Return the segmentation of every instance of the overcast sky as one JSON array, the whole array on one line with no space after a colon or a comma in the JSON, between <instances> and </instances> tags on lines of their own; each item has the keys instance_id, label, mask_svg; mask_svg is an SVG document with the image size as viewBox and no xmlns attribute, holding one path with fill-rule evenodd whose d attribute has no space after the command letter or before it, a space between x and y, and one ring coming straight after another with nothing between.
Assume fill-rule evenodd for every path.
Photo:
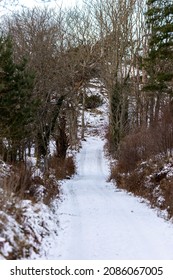
<instances>
[{"instance_id":1,"label":"overcast sky","mask_svg":"<svg viewBox=\"0 0 173 280\"><path fill-rule=\"evenodd\" d=\"M43 1L39 0L16 0L17 4L18 3L15 7L9 2L10 3L7 7L6 5L6 9L3 8L1 4L0 9L0 16L1 16L8 13L12 12L15 10L19 10L21 6L22 5L26 7L31 8L35 6L45 7L43 6L45 5L51 8L58 7L70 7L81 4L82 2L82 0L47 0ZM3 3L3 2L4 1L0 2Z\"/></svg>"},{"instance_id":2,"label":"overcast sky","mask_svg":"<svg viewBox=\"0 0 173 280\"><path fill-rule=\"evenodd\" d=\"M45 0L45 5L52 7L55 6L72 6L79 3L80 2L81 2L80 0L76 1L78 0L49 0L51 1ZM44 6L43 1L39 0L19 0L19 4L20 3L28 7L36 6L40 5L38 6Z\"/></svg>"}]
</instances>

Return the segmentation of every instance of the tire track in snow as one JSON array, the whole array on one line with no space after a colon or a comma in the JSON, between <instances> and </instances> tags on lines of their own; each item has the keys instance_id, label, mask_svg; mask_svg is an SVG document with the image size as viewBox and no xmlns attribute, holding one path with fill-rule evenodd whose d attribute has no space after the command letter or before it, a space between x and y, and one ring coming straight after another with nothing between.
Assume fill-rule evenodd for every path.
<instances>
[{"instance_id":1,"label":"tire track in snow","mask_svg":"<svg viewBox=\"0 0 173 280\"><path fill-rule=\"evenodd\" d=\"M105 182L108 175L108 168L106 160L103 153L103 148L104 142L97 137L90 137L83 143L83 147L77 157L78 163L78 174L72 179L65 182L63 186L64 200L59 206L60 220L60 225L61 229L58 237L56 241L56 253L53 247L49 253L50 258L59 259L155 259L173 259L173 226L158 217L154 211L143 204L136 198L122 191L117 192L115 187L110 183Z\"/></svg>"}]
</instances>

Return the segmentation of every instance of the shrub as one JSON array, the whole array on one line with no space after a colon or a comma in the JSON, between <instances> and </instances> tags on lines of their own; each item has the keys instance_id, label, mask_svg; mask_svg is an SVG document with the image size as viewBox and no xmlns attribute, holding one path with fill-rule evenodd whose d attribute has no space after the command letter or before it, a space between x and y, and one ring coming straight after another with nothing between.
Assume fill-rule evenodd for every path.
<instances>
[{"instance_id":1,"label":"shrub","mask_svg":"<svg viewBox=\"0 0 173 280\"><path fill-rule=\"evenodd\" d=\"M147 128L143 128L138 131L133 133L126 136L120 144L118 152L118 163L119 169L123 172L129 172L134 170L141 161L144 161L152 155L155 151L155 144L154 139L150 132Z\"/></svg>"},{"instance_id":2,"label":"shrub","mask_svg":"<svg viewBox=\"0 0 173 280\"><path fill-rule=\"evenodd\" d=\"M163 153L166 155L172 155L173 145L173 116L169 107L166 107L163 113L161 120L155 124L151 130L152 137L154 138L155 142L155 146L157 149L156 151L159 153Z\"/></svg>"},{"instance_id":3,"label":"shrub","mask_svg":"<svg viewBox=\"0 0 173 280\"><path fill-rule=\"evenodd\" d=\"M148 200L153 207L158 207L162 210L167 210L168 218L173 217L173 162L172 158L173 154L173 112L172 103L168 106L166 106L160 115L160 119L151 124L149 128L145 127L132 132L121 141L118 152L118 161L112 166L110 179L116 180L118 187L124 189Z\"/></svg>"},{"instance_id":4,"label":"shrub","mask_svg":"<svg viewBox=\"0 0 173 280\"><path fill-rule=\"evenodd\" d=\"M160 120L154 123L148 128L146 127L140 128L137 130L124 137L119 146L118 155L119 164L119 168L121 168L122 172L129 172L134 170L140 162L148 159L152 156L159 154L163 154L168 156L172 156L173 150L173 118L171 108L170 106L166 106L163 111Z\"/></svg>"},{"instance_id":5,"label":"shrub","mask_svg":"<svg viewBox=\"0 0 173 280\"><path fill-rule=\"evenodd\" d=\"M11 166L11 170L9 174L3 178L2 182L3 190L3 195L5 200L5 196L8 199L15 197L18 199L24 199L26 194L28 193L32 185L32 172L30 167L28 167L23 163L20 164Z\"/></svg>"},{"instance_id":6,"label":"shrub","mask_svg":"<svg viewBox=\"0 0 173 280\"><path fill-rule=\"evenodd\" d=\"M49 168L54 175L55 175L56 179L60 180L71 177L75 172L75 164L74 160L72 156L70 156L64 159L65 158L60 158L55 155L56 156L51 157L49 160L48 164Z\"/></svg>"},{"instance_id":7,"label":"shrub","mask_svg":"<svg viewBox=\"0 0 173 280\"><path fill-rule=\"evenodd\" d=\"M170 180L166 179L163 179L160 183L160 188L162 192L164 198L164 202L163 205L164 209L167 209L169 217L169 218L173 217L173 178L169 179Z\"/></svg>"},{"instance_id":8,"label":"shrub","mask_svg":"<svg viewBox=\"0 0 173 280\"><path fill-rule=\"evenodd\" d=\"M86 95L85 102L85 109L94 109L102 105L103 103L103 102L102 98L98 95L89 95L91 96Z\"/></svg>"}]
</instances>

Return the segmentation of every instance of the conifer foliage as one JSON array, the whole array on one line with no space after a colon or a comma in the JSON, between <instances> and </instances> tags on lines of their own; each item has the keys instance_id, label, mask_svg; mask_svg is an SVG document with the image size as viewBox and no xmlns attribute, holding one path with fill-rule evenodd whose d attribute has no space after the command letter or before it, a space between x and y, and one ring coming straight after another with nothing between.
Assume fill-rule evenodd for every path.
<instances>
[{"instance_id":1,"label":"conifer foliage","mask_svg":"<svg viewBox=\"0 0 173 280\"><path fill-rule=\"evenodd\" d=\"M148 86L147 87L149 90L161 92L166 91L164 92L169 92L169 83L173 77L173 72L172 68L173 62L173 0L148 0L147 5L148 3L148 10L146 14L147 18L147 22L149 30L149 53L148 58L146 62L146 66L148 73L150 77Z\"/></svg>"},{"instance_id":2,"label":"conifer foliage","mask_svg":"<svg viewBox=\"0 0 173 280\"><path fill-rule=\"evenodd\" d=\"M34 80L34 75L27 70L27 62L25 58L18 64L16 64L13 59L13 49L12 42L9 36L1 36L0 41L0 133L1 149L3 152L5 159L12 161L16 161L17 157L21 157L18 152L22 149L22 146L25 146L30 133L31 133L31 129L33 118L34 113L36 109L36 103L32 97L32 91Z\"/></svg>"}]
</instances>

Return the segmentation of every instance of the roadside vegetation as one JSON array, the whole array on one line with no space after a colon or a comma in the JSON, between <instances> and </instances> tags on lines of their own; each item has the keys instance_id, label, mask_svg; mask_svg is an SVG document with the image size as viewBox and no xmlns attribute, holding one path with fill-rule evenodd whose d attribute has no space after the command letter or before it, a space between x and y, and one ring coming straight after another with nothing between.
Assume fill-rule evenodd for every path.
<instances>
[{"instance_id":1,"label":"roadside vegetation","mask_svg":"<svg viewBox=\"0 0 173 280\"><path fill-rule=\"evenodd\" d=\"M171 66L173 62L173 32L173 20L172 16L173 10L173 1L168 1L150 0L146 2L146 8L143 19L143 26L145 26L145 43L142 55L138 56L139 75L136 76L135 83L137 90L137 97L136 102L133 101L126 124L124 134L120 140L115 156L118 161L112 167L111 178L117 182L118 187L122 188L136 195L146 198L152 206L165 211L165 217L169 218L173 218L173 176L172 172L173 140L173 107L172 103L173 85L173 67Z\"/></svg>"},{"instance_id":2,"label":"roadside vegetation","mask_svg":"<svg viewBox=\"0 0 173 280\"><path fill-rule=\"evenodd\" d=\"M117 153L117 162L112 165L110 179L115 180L118 187L126 190L136 195L147 199L152 207L156 207L161 210L165 210L165 218L169 219L173 217L173 127L172 105L166 107L159 121L154 124L149 128L142 128L128 135L122 140Z\"/></svg>"},{"instance_id":3,"label":"roadside vegetation","mask_svg":"<svg viewBox=\"0 0 173 280\"><path fill-rule=\"evenodd\" d=\"M173 217L173 182L172 178L173 128L173 107L172 103L173 85L173 0L159 0L89 0L84 2L84 6L65 9L61 8L52 9L36 7L29 9L25 7L1 17L0 38L0 224L2 235L0 242L0 252L4 258L21 258L29 245L24 242L28 233L23 227L27 206L33 209L41 203L46 207L50 208L55 197L59 197L61 180L70 178L75 172L75 160L72 152L79 149L81 140L85 138L85 110L93 110L103 104L102 96L88 93L87 89L91 80L96 79L103 85L109 104L108 150L113 160L111 177L119 187L148 199L153 206L158 206L162 209L167 210L169 218ZM11 218L18 222L19 231L14 234L15 238L7 241L6 226ZM7 8L7 1L0 0L0 7ZM16 237L20 233L26 235L21 238ZM32 231L33 239L38 239ZM38 224L44 224L44 218ZM17 2L11 0L10 4Z\"/></svg>"}]
</instances>

